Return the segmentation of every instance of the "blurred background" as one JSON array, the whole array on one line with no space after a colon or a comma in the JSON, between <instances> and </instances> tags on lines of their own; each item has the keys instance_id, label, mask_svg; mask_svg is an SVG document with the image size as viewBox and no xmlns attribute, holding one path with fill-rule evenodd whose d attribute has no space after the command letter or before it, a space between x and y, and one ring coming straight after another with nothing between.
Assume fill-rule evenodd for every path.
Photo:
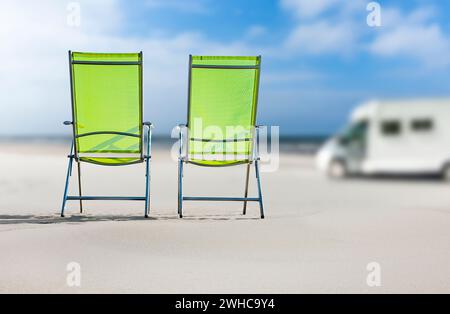
<instances>
[{"instance_id":1,"label":"blurred background","mask_svg":"<svg viewBox=\"0 0 450 314\"><path fill-rule=\"evenodd\" d=\"M169 136L172 127L186 120L187 63L189 54L222 55L263 55L258 119L260 124L280 126L281 136L327 136L337 131L346 121L352 108L366 100L390 98L438 97L450 95L450 23L446 13L450 8L450 4L444 1L378 1L381 15L380 26L368 24L368 0L319 0L315 1L301 0L227 0L164 0L123 1L117 0L75 1L43 0L39 1L18 1L2 0L0 14L0 33L2 69L0 73L0 135L5 136L57 136L70 134L60 121L70 119L69 79L67 51L122 52L144 51L145 101L145 118L156 123L156 135Z\"/></svg>"}]
</instances>

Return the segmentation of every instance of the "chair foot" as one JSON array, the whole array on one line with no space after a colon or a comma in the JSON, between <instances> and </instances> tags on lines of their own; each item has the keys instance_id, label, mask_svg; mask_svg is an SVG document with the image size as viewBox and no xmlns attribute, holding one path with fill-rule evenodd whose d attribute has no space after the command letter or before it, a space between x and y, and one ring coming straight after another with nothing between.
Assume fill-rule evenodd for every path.
<instances>
[{"instance_id":1,"label":"chair foot","mask_svg":"<svg viewBox=\"0 0 450 314\"><path fill-rule=\"evenodd\" d=\"M264 219L266 217L263 215L261 215L261 219Z\"/></svg>"}]
</instances>

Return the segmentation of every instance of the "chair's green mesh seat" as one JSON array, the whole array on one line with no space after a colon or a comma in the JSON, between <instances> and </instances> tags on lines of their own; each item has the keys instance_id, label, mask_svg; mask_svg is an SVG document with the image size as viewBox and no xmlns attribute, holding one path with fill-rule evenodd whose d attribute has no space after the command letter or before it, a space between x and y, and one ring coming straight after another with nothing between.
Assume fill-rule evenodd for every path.
<instances>
[{"instance_id":1,"label":"chair's green mesh seat","mask_svg":"<svg viewBox=\"0 0 450 314\"><path fill-rule=\"evenodd\" d=\"M192 56L191 63L188 117L188 162L206 166L226 166L249 161L252 151L259 77L260 57L229 57L207 56Z\"/></svg>"},{"instance_id":2,"label":"chair's green mesh seat","mask_svg":"<svg viewBox=\"0 0 450 314\"><path fill-rule=\"evenodd\" d=\"M142 161L142 62L140 53L122 53L118 54L94 53L84 53L72 52L72 77L74 121L77 155L80 160L108 165L127 164Z\"/></svg>"}]
</instances>

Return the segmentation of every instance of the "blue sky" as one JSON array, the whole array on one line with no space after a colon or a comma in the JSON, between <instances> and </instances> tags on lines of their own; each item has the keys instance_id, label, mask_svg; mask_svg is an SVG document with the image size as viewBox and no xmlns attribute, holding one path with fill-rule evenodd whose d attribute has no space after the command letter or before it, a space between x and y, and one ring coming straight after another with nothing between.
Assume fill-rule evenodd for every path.
<instances>
[{"instance_id":1,"label":"blue sky","mask_svg":"<svg viewBox=\"0 0 450 314\"><path fill-rule=\"evenodd\" d=\"M68 132L59 123L70 118L68 79L67 50L84 51L144 51L145 69L145 106L146 118L154 122L158 133L168 135L173 126L186 120L186 107L187 60L189 54L248 55L263 55L258 119L260 124L279 125L283 135L329 134L340 128L345 122L351 109L365 100L391 98L441 97L450 96L450 21L447 13L450 9L450 3L446 1L378 1L381 7L381 27L369 27L366 22L368 0L160 0L126 1L115 0L79 1L44 0L38 2L29 0L19 2L7 0L2 2L0 13L0 40L7 49L1 49L0 56L4 63L0 76L0 110L0 134L64 134ZM71 2L78 4L80 9L80 24L76 25L68 24L68 16L73 13Z\"/></svg>"}]
</instances>

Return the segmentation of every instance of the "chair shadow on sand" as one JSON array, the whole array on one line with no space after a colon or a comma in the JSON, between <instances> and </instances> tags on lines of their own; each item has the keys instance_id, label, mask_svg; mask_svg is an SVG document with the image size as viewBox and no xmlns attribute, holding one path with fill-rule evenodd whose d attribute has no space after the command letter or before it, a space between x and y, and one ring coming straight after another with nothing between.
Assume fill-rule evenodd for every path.
<instances>
[{"instance_id":1,"label":"chair shadow on sand","mask_svg":"<svg viewBox=\"0 0 450 314\"><path fill-rule=\"evenodd\" d=\"M117 215L72 215L62 218L57 214L51 215L10 215L4 214L0 216L0 225L34 224L74 224L100 222L142 221L190 221L226 221L249 220L260 220L259 217L251 217L234 215L230 214L230 216L220 215L187 216L180 220L176 214L170 215L162 215L160 214L146 218L140 215L133 216Z\"/></svg>"}]
</instances>

